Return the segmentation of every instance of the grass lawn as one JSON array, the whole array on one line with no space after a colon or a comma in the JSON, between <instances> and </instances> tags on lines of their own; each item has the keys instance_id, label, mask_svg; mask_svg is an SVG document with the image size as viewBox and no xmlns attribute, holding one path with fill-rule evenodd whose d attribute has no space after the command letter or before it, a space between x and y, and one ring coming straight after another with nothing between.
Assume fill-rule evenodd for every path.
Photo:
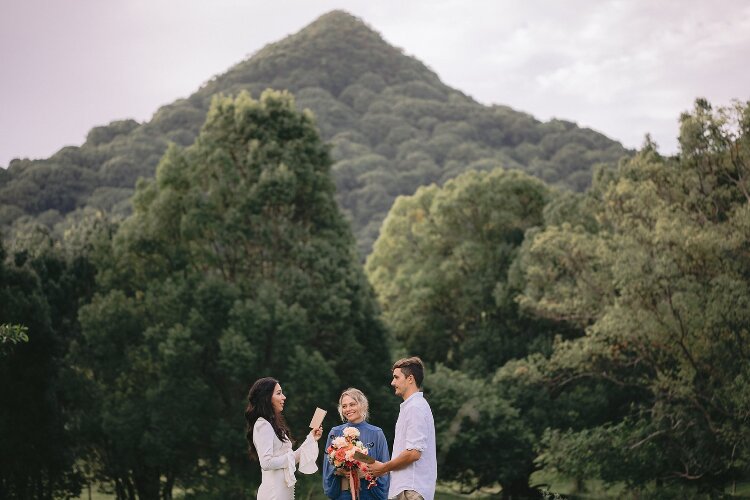
<instances>
[{"instance_id":1,"label":"grass lawn","mask_svg":"<svg viewBox=\"0 0 750 500\"><path fill-rule=\"evenodd\" d=\"M91 484L90 495L89 497L89 490L86 488L84 488L80 497L77 498L80 500L108 500L115 499L115 496L98 492L98 485Z\"/></svg>"},{"instance_id":2,"label":"grass lawn","mask_svg":"<svg viewBox=\"0 0 750 500\"><path fill-rule=\"evenodd\" d=\"M623 485L608 487L599 480L584 480L582 491L576 491L575 481L546 471L541 471L532 475L532 484L545 484L550 492L561 494L566 498L578 500L594 500L625 499L630 498ZM466 495L460 493L452 485L440 484L437 489L435 500L487 500L499 498L499 489L485 490ZM327 500L321 490L313 486L309 481L297 490L297 500ZM116 496L99 492L98 486L92 484L90 495L88 489L84 488L82 495L76 500L114 500ZM750 499L750 481L737 484L736 492L732 498L745 499ZM175 491L175 498L181 498L180 491ZM726 489L729 495L733 492L731 487Z\"/></svg>"}]
</instances>

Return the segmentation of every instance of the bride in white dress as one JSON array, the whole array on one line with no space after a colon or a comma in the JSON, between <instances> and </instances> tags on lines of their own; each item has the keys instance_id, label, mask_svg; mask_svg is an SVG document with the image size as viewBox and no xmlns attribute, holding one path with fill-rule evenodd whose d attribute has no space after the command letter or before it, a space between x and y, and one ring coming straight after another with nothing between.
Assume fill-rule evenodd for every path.
<instances>
[{"instance_id":1,"label":"bride in white dress","mask_svg":"<svg viewBox=\"0 0 750 500\"><path fill-rule=\"evenodd\" d=\"M248 397L249 402L245 414L250 455L259 461L262 472L262 481L257 494L257 500L292 500L294 496L295 472L298 463L300 472L310 474L317 472L318 441L322 434L322 427L311 431L298 449L293 451L289 429L281 413L286 399L277 380L268 377L257 380L250 390Z\"/></svg>"}]
</instances>

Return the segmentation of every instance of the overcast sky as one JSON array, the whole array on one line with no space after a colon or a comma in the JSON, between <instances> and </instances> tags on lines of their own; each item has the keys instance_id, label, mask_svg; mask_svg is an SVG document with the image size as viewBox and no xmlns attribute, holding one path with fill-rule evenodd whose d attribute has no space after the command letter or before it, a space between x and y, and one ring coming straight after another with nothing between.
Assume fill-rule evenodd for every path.
<instances>
[{"instance_id":1,"label":"overcast sky","mask_svg":"<svg viewBox=\"0 0 750 500\"><path fill-rule=\"evenodd\" d=\"M148 120L159 106L193 93L201 84L268 44L298 30L329 10L344 9L366 21L390 42L431 67L444 82L487 104L505 104L543 120L560 117L597 130L629 147L639 147L649 131L665 153L677 152L678 114L691 108L696 96L705 96L714 104L727 105L731 99L750 100L750 2L743 0L636 0L630 1L578 0L473 1L465 0L360 1L153 0L0 0L0 167L16 157L44 158L66 145L80 145L91 127L119 119Z\"/></svg>"}]
</instances>

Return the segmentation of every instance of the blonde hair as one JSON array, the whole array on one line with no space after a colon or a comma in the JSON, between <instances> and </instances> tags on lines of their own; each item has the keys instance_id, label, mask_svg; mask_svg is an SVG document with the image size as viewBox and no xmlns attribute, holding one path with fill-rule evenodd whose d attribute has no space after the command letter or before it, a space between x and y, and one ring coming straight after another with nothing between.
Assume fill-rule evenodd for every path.
<instances>
[{"instance_id":1,"label":"blonde hair","mask_svg":"<svg viewBox=\"0 0 750 500\"><path fill-rule=\"evenodd\" d=\"M342 404L343 397L348 396L350 397L358 403L360 407L360 411L364 420L367 420L369 416L369 403L367 398L361 390L354 388L348 388L341 393L338 405L338 412L343 422L347 420L343 413Z\"/></svg>"}]
</instances>

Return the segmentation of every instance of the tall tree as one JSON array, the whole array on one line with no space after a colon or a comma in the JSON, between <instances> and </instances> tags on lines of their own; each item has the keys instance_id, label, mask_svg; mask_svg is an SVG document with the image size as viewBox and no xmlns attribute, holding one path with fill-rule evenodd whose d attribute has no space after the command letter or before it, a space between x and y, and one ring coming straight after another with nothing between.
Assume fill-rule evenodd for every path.
<instances>
[{"instance_id":1,"label":"tall tree","mask_svg":"<svg viewBox=\"0 0 750 500\"><path fill-rule=\"evenodd\" d=\"M389 214L366 267L381 304L385 319L398 343L438 367L427 379L426 389L436 415L441 478L459 481L468 491L500 482L504 498L527 498L538 494L529 485L530 476L536 469L537 443L545 428L561 415L576 413L572 404L540 412L537 408L551 400L540 377L515 377L521 370L503 368L509 361L538 353L550 353L554 334L569 336L577 333L571 327L521 313L514 299L522 287L522 277L514 268L526 231L542 224L548 201L560 196L540 181L518 171L496 170L489 172L468 172L440 187L434 185L420 189L414 196L399 198Z\"/></svg>"},{"instance_id":2,"label":"tall tree","mask_svg":"<svg viewBox=\"0 0 750 500\"><path fill-rule=\"evenodd\" d=\"M695 491L720 494L729 481L747 476L750 453L748 358L750 351L750 258L747 251L750 231L750 102L715 110L704 100L698 100L692 113L681 116L680 153L676 158L663 158L649 141L635 158L622 164L614 177L603 177L597 190L596 226L552 225L532 236L521 258L528 283L522 305L547 317L566 319L587 328L584 338L560 342L550 363L550 374L561 384L573 385L578 381L594 378L633 391L630 410L603 425L580 431L549 433L550 462L567 473L595 475L609 481L626 481L634 487L650 484L657 489L669 484Z\"/></svg>"},{"instance_id":3,"label":"tall tree","mask_svg":"<svg viewBox=\"0 0 750 500\"><path fill-rule=\"evenodd\" d=\"M524 356L537 335L537 327L532 320L519 314L513 298L513 284L508 282L508 274L527 229L542 224L544 206L551 196L549 188L540 181L520 172L499 169L491 172L470 172L446 183L444 187L432 186L420 188L414 196L399 198L386 220L373 253L367 260L366 269L380 300L385 319L397 340L409 350L420 352L427 361L438 362L476 374L487 374L511 359Z\"/></svg>"},{"instance_id":4,"label":"tall tree","mask_svg":"<svg viewBox=\"0 0 750 500\"><path fill-rule=\"evenodd\" d=\"M53 248L48 234L41 245L25 248L13 239L10 244L14 249L8 256L0 242L0 323L19 324L27 330L16 328L14 337L24 340L6 351L4 335L0 347L0 457L0 498L37 499L67 498L80 493L83 477L76 463L79 450L71 417L71 395L62 368L70 343L80 332L76 317L79 304L89 296L93 282L93 270L84 256L68 257L58 248Z\"/></svg>"},{"instance_id":5,"label":"tall tree","mask_svg":"<svg viewBox=\"0 0 750 500\"><path fill-rule=\"evenodd\" d=\"M385 415L389 353L377 315L373 295L358 265L353 237L335 202L328 149L321 141L310 114L297 112L290 94L267 91L256 101L244 92L235 98L216 97L196 143L184 150L171 146L158 166L155 180L140 182L133 200L134 212L113 238L111 252L100 265L99 295L80 312L84 335L76 362L90 374L92 412L88 426L93 446L101 460L98 474L114 483L118 498L169 498L175 483L197 492L209 490L230 499L252 497L248 482L257 484L259 471L247 463L243 415L245 392L256 377L272 375L281 381L290 399L285 412L298 436L315 405L330 405L344 386L355 385L371 394L375 415Z\"/></svg>"}]
</instances>

